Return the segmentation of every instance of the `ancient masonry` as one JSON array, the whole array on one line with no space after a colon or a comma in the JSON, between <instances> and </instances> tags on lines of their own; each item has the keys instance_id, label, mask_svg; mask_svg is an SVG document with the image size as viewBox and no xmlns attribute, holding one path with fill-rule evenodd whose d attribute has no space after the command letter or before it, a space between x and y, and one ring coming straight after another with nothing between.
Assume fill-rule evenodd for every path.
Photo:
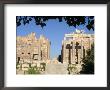
<instances>
[{"instance_id":1,"label":"ancient masonry","mask_svg":"<svg viewBox=\"0 0 110 90\"><path fill-rule=\"evenodd\" d=\"M86 51L89 49L91 49L91 46L94 42L94 35L92 34L85 34L83 30L75 30L77 31L69 34L65 34L64 40L62 42L62 51L61 49L62 56L61 54L62 58L62 63L67 63L72 64L70 63L75 64L81 64L82 62L82 57L83 59L86 55Z\"/></svg>"},{"instance_id":2,"label":"ancient masonry","mask_svg":"<svg viewBox=\"0 0 110 90\"><path fill-rule=\"evenodd\" d=\"M36 66L36 64L40 64L37 62L44 62L49 60L50 58L50 41L47 39L42 35L41 34L39 39L36 38L35 33L32 33L26 36L17 36L17 51L16 55L17 53L16 60L17 64L19 64L18 67L19 68L20 66L23 71L28 70L28 69L30 65L32 66Z\"/></svg>"},{"instance_id":3,"label":"ancient masonry","mask_svg":"<svg viewBox=\"0 0 110 90\"><path fill-rule=\"evenodd\" d=\"M32 33L26 36L17 36L17 51L16 55L17 69L17 74L25 74L25 72L29 70L30 67L41 67L41 63L45 63L46 65L45 69L43 73L44 74L63 74L68 74L69 70L67 72L68 67L72 67L70 66L72 65L76 67L76 69L73 69L72 73L74 74L78 74L81 70L82 66L81 67L82 61L82 60L86 55L86 51L89 49L91 49L91 45L94 44L94 34L87 34L82 30L76 30L76 32L68 33L70 34L65 34L64 40L62 42L61 57L59 61L57 57L52 60L50 60L50 41L42 35L38 38L37 39L35 33ZM40 70L42 68L38 69ZM60 61L62 62L59 62Z\"/></svg>"}]
</instances>

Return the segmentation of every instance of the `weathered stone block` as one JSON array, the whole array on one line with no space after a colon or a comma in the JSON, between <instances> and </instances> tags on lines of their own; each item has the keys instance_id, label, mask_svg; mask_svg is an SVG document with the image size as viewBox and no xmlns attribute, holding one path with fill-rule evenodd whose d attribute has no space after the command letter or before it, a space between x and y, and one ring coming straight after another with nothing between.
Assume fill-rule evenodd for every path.
<instances>
[{"instance_id":1,"label":"weathered stone block","mask_svg":"<svg viewBox=\"0 0 110 90\"><path fill-rule=\"evenodd\" d=\"M26 67L29 68L29 64L22 64L22 68Z\"/></svg>"}]
</instances>

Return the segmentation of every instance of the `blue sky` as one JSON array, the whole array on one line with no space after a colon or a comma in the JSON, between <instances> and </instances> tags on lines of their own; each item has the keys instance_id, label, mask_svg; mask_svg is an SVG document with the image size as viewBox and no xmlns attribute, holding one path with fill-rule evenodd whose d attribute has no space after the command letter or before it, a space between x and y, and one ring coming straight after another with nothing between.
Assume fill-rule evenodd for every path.
<instances>
[{"instance_id":1,"label":"blue sky","mask_svg":"<svg viewBox=\"0 0 110 90\"><path fill-rule=\"evenodd\" d=\"M31 32L35 32L36 34L36 36L38 39L41 34L43 35L51 41L50 53L50 57L51 59L55 57L56 57L61 54L61 50L62 42L63 39L65 34L73 32L77 29L83 30L81 29L85 30L85 33L95 33L91 30L89 31L86 27L85 25L81 25L76 27L76 28L72 26L70 27L67 25L65 21L61 22L60 22L56 19L57 20L52 19L50 21L49 19L46 23L46 26L42 28L40 26L36 25L35 26L34 20L32 21L28 24L24 25L22 24L16 28L17 30L17 36L24 36L31 33Z\"/></svg>"}]
</instances>

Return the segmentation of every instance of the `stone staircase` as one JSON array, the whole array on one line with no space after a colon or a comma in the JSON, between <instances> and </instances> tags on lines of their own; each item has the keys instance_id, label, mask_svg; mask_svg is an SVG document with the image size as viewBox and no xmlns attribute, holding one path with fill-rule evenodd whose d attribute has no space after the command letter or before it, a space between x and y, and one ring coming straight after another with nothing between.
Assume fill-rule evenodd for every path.
<instances>
[{"instance_id":1,"label":"stone staircase","mask_svg":"<svg viewBox=\"0 0 110 90\"><path fill-rule=\"evenodd\" d=\"M53 64L51 63L46 65L45 74L68 74L67 67L68 65L67 64L63 64L59 63L60 64Z\"/></svg>"}]
</instances>

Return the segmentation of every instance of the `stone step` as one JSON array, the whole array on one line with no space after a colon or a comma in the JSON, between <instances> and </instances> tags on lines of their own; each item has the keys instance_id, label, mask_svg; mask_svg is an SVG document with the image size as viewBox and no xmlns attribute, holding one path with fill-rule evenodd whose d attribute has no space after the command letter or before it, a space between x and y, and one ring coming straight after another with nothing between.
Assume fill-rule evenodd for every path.
<instances>
[{"instance_id":1,"label":"stone step","mask_svg":"<svg viewBox=\"0 0 110 90\"><path fill-rule=\"evenodd\" d=\"M46 67L45 74L68 74L67 67L67 65L59 64L47 64Z\"/></svg>"}]
</instances>

